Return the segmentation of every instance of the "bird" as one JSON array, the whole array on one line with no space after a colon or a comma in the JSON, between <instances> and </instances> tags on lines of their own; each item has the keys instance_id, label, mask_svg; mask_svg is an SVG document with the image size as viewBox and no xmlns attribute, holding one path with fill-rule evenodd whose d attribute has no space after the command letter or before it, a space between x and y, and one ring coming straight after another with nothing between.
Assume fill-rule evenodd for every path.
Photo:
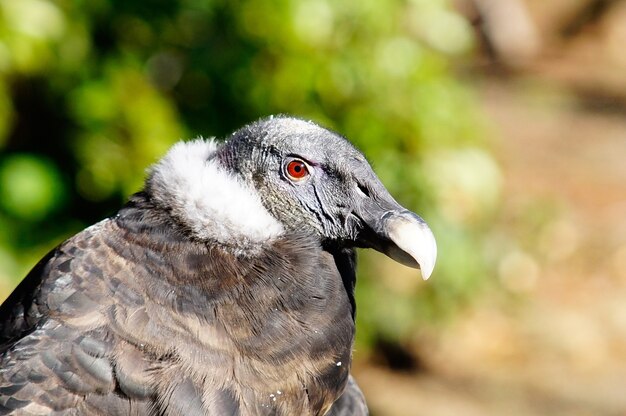
<instances>
[{"instance_id":1,"label":"bird","mask_svg":"<svg viewBox=\"0 0 626 416\"><path fill-rule=\"evenodd\" d=\"M409 267L420 268L424 280L432 274L438 251L433 233L422 218L400 205L385 188L362 153L344 137L313 122L287 115L261 118L235 131L223 140L199 139L178 142L148 170L143 189L130 197L117 213L83 230L56 247L39 262L0 307L0 414L29 415L300 415L357 416L369 414L366 400L350 372L355 329L356 248L372 248Z\"/></svg>"}]
</instances>

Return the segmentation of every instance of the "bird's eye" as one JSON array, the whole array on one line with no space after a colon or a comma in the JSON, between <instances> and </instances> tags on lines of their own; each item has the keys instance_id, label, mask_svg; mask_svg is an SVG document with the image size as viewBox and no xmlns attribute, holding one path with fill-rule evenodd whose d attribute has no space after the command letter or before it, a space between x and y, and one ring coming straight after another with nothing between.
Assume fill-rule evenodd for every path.
<instances>
[{"instance_id":1,"label":"bird's eye","mask_svg":"<svg viewBox=\"0 0 626 416\"><path fill-rule=\"evenodd\" d=\"M294 181L299 181L303 179L309 175L309 172L307 166L303 161L298 159L295 159L288 162L286 166L286 173L289 178Z\"/></svg>"}]
</instances>

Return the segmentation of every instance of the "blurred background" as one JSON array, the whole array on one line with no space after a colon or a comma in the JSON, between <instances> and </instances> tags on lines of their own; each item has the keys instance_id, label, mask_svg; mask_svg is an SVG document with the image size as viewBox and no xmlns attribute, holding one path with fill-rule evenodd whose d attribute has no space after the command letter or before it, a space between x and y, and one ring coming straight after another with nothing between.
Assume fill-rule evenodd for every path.
<instances>
[{"instance_id":1,"label":"blurred background","mask_svg":"<svg viewBox=\"0 0 626 416\"><path fill-rule=\"evenodd\" d=\"M358 287L358 333L353 370L368 399L372 415L626 415L626 53L626 0L350 0L339 2L328 0L0 0L0 300L5 298L40 257L68 236L113 213L142 183L146 168L179 139L225 135L243 124L269 114L288 113L314 120L347 136L366 153L392 195L428 220L439 242L439 262L430 281L422 283L417 272L398 265L377 253L361 252Z\"/></svg>"}]
</instances>

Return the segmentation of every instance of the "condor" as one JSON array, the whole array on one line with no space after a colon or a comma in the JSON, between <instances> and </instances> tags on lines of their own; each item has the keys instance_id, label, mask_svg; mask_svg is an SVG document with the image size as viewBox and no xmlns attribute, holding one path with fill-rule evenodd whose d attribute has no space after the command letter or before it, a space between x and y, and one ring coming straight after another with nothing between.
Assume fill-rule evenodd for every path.
<instances>
[{"instance_id":1,"label":"condor","mask_svg":"<svg viewBox=\"0 0 626 416\"><path fill-rule=\"evenodd\" d=\"M57 247L39 263L0 308L0 414L205 415L367 415L367 410L362 394L349 373L354 334L355 247L373 248L408 266L419 267L424 278L430 277L436 258L435 238L423 220L397 203L380 182L363 155L344 138L313 123L289 117L272 117L252 123L233 133L224 143L199 140L176 144L149 172L145 186L114 216L84 230Z\"/></svg>"}]
</instances>

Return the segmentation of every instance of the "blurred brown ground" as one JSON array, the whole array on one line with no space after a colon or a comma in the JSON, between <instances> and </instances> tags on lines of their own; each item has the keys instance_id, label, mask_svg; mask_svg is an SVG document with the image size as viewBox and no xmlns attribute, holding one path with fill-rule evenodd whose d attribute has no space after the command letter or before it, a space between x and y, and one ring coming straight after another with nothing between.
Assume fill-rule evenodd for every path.
<instances>
[{"instance_id":1,"label":"blurred brown ground","mask_svg":"<svg viewBox=\"0 0 626 416\"><path fill-rule=\"evenodd\" d=\"M504 180L502 209L495 221L494 244L503 245L508 253L499 259L495 285L443 331L425 337L416 353L423 362L418 374L393 372L357 362L354 370L375 415L626 415L626 1L459 0L458 7L473 19L483 40L480 58L469 67L460 68L469 83L474 83L490 126Z\"/></svg>"}]
</instances>

